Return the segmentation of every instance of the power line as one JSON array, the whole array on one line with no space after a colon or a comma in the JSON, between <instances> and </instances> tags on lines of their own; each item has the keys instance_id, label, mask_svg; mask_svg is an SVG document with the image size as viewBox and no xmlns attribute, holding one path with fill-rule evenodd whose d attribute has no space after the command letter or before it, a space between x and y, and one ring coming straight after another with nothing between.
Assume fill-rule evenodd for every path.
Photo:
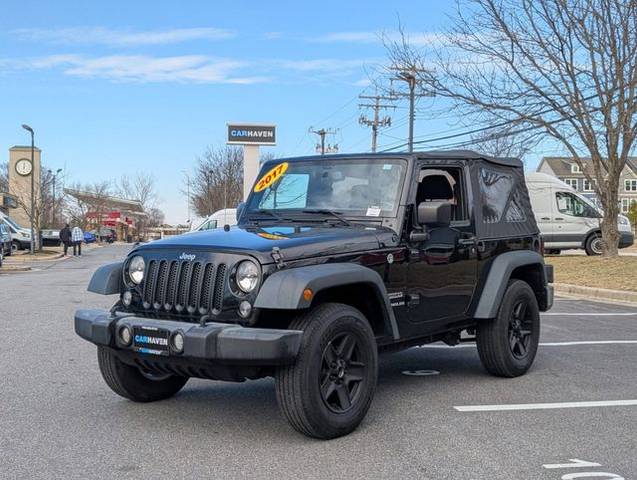
<instances>
[{"instance_id":1,"label":"power line","mask_svg":"<svg viewBox=\"0 0 637 480\"><path fill-rule=\"evenodd\" d=\"M329 128L328 129L322 128L318 130L314 130L311 126L308 132L318 135L321 141L316 145L316 151L322 155L326 153L337 153L339 149L338 144L329 145L331 144L326 145L325 141L326 135L335 135L338 131L337 129L333 129Z\"/></svg>"},{"instance_id":2,"label":"power line","mask_svg":"<svg viewBox=\"0 0 637 480\"><path fill-rule=\"evenodd\" d=\"M415 88L419 82L418 73L427 71L413 66L409 68L404 68L393 66L389 69L397 71L397 75L394 79L406 82L408 86L409 91L407 94L399 92L392 92L392 96L396 97L403 96L408 96L409 100L409 134L408 141L409 151L413 152L413 140L415 116L415 100L416 96L433 96L433 93L426 92L416 93Z\"/></svg>"},{"instance_id":3,"label":"power line","mask_svg":"<svg viewBox=\"0 0 637 480\"><path fill-rule=\"evenodd\" d=\"M521 123L522 119L515 119L501 122L491 125L454 134L447 135L413 142L413 144L435 143L439 141L471 135L493 129ZM456 143L455 145L469 145L473 143L481 143L486 140L500 138L538 128L543 128L543 125L536 125L519 130L508 132L502 132L501 136L495 135L491 136L484 140L480 141L474 141L474 140ZM562 106L549 108L536 113L536 115L542 115L556 111L559 108L563 108L567 105L560 105ZM575 117L575 115L565 117L548 122L549 125L570 119ZM387 148L383 152L389 151L409 145L409 142ZM597 93L581 99L587 101L597 97ZM594 108L591 112L598 110L600 108Z\"/></svg>"},{"instance_id":4,"label":"power line","mask_svg":"<svg viewBox=\"0 0 637 480\"><path fill-rule=\"evenodd\" d=\"M371 127L372 133L371 151L376 152L378 132L380 128L391 126L391 117L387 116L380 118L379 114L382 109L395 108L395 106L390 104L381 104L381 100L394 101L395 97L386 97L379 95L372 96L366 95L359 95L359 98L363 100L367 99L375 101L373 104L367 103L359 104L359 108L372 108L374 113L373 115L373 119L369 119L362 114L359 119L359 124Z\"/></svg>"}]
</instances>

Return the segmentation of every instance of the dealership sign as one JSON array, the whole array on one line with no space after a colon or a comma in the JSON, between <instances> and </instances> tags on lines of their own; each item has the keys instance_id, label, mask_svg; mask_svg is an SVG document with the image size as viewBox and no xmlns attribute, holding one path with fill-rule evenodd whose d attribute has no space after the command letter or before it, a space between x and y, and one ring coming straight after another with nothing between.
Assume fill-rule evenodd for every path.
<instances>
[{"instance_id":1,"label":"dealership sign","mask_svg":"<svg viewBox=\"0 0 637 480\"><path fill-rule=\"evenodd\" d=\"M269 145L276 145L276 125L242 124L228 124L227 139L227 144L236 144Z\"/></svg>"}]
</instances>

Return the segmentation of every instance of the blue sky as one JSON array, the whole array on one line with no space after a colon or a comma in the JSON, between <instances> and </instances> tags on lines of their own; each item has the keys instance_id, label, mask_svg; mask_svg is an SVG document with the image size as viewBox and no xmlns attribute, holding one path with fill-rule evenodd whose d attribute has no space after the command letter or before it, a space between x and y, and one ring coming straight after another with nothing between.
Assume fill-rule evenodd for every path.
<instances>
[{"instance_id":1,"label":"blue sky","mask_svg":"<svg viewBox=\"0 0 637 480\"><path fill-rule=\"evenodd\" d=\"M393 35L400 19L413 41L425 45L448 25L447 14L453 14L454 1L325 1L318 3L292 1L108 2L41 2L4 0L0 20L0 149L28 142L20 124L28 123L36 129L38 146L43 149L43 162L50 168L65 168L65 183L98 181L140 171L152 173L157 179L163 209L170 223L185 221L187 204L181 192L180 170L189 169L207 145L223 146L227 121L277 123L278 146L265 148L281 156L313 153L315 138L307 132L310 126L340 128L334 140L343 152L368 151L370 131L358 125L358 93L374 93L368 84L386 58L378 33ZM457 119L443 115L431 120L429 113L440 109L433 99L420 100L416 135L436 134L457 126ZM405 104L401 102L392 114L394 125L379 138L380 146L398 143L407 134Z\"/></svg>"}]
</instances>

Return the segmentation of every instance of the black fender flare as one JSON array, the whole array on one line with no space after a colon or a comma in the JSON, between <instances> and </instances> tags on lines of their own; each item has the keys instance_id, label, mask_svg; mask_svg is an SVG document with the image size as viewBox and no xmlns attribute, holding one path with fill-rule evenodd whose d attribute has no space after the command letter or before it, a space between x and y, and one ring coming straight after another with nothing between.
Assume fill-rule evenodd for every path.
<instances>
[{"instance_id":1,"label":"black fender flare","mask_svg":"<svg viewBox=\"0 0 637 480\"><path fill-rule=\"evenodd\" d=\"M303 296L303 291L307 288L311 289L315 295L322 290L329 288L354 284L366 284L371 285L381 305L384 305L383 312L383 317L395 340L399 338L399 334L396 320L383 280L376 271L358 264L342 263L332 263L279 270L268 277L263 284L254 303L255 308L295 310L310 308L311 300L306 300Z\"/></svg>"},{"instance_id":2,"label":"black fender flare","mask_svg":"<svg viewBox=\"0 0 637 480\"><path fill-rule=\"evenodd\" d=\"M110 295L122 293L122 282L123 262L113 262L99 267L94 273L89 283L87 290L91 292L103 295Z\"/></svg>"},{"instance_id":3,"label":"black fender flare","mask_svg":"<svg viewBox=\"0 0 637 480\"><path fill-rule=\"evenodd\" d=\"M547 282L544 266L544 259L539 253L528 250L513 251L507 252L498 255L492 262L484 286L473 317L477 319L488 319L496 316L512 273L514 269L522 266L540 264L541 268L543 282L546 286Z\"/></svg>"}]
</instances>

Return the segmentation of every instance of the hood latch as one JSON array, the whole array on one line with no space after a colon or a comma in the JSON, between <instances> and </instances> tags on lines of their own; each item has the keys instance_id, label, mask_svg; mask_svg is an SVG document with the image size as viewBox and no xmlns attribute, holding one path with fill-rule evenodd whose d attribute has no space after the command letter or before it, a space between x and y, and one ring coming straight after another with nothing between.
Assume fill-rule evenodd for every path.
<instances>
[{"instance_id":1,"label":"hood latch","mask_svg":"<svg viewBox=\"0 0 637 480\"><path fill-rule=\"evenodd\" d=\"M276 269L281 269L285 267L285 263L279 247L273 247L271 252L271 256L273 259L276 265Z\"/></svg>"}]
</instances>

